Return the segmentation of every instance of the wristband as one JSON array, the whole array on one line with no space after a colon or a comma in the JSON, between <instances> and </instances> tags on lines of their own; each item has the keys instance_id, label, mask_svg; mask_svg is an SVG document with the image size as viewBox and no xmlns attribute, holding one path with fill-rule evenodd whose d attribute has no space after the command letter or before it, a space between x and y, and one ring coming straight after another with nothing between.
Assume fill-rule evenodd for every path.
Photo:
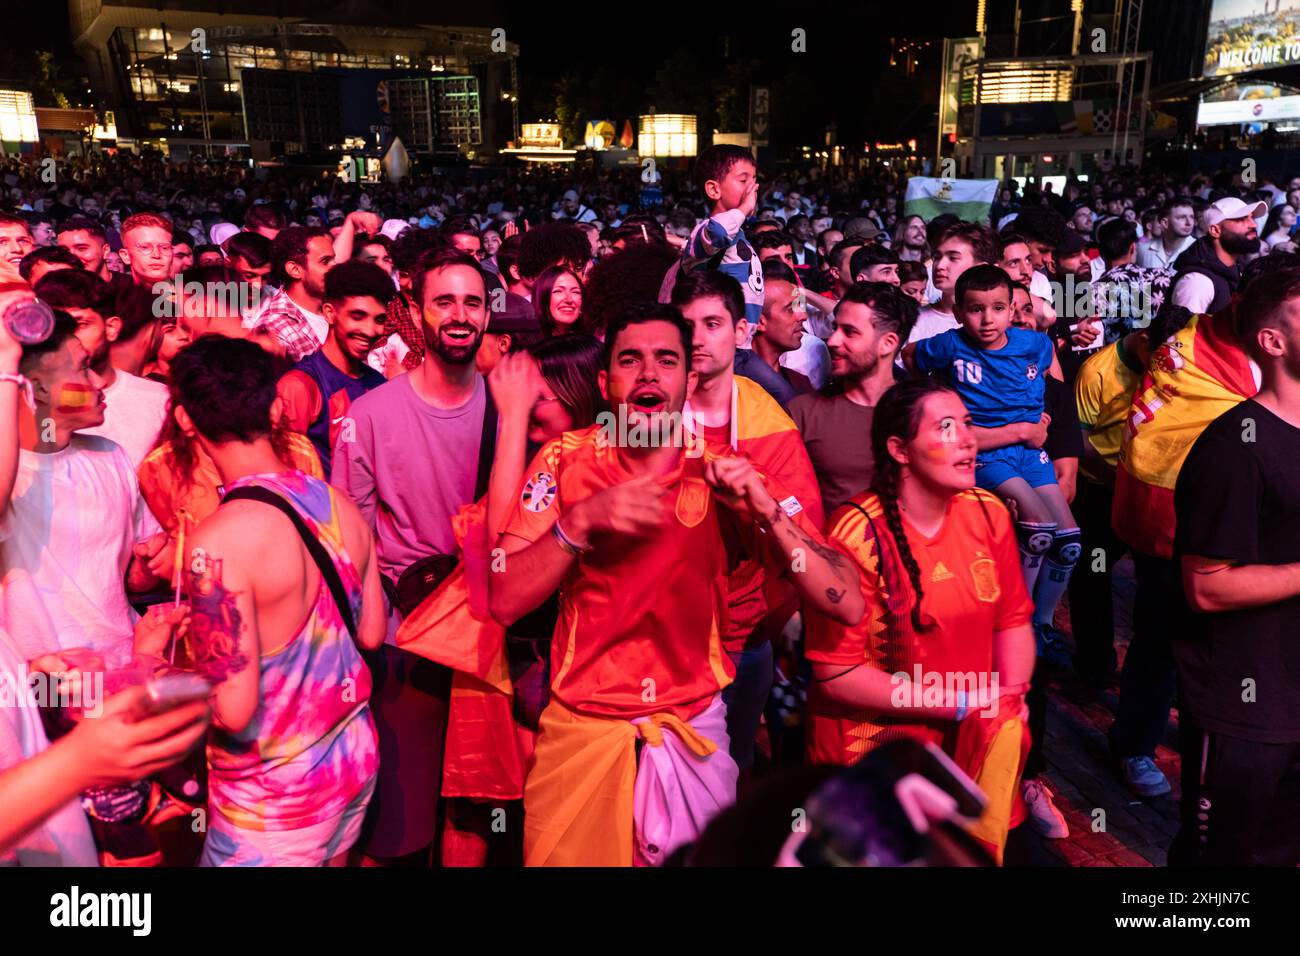
<instances>
[{"instance_id":1,"label":"wristband","mask_svg":"<svg viewBox=\"0 0 1300 956\"><path fill-rule=\"evenodd\" d=\"M967 693L963 690L956 691L956 713L955 718L957 722L961 722L969 712L967 704Z\"/></svg>"},{"instance_id":2,"label":"wristband","mask_svg":"<svg viewBox=\"0 0 1300 956\"><path fill-rule=\"evenodd\" d=\"M0 382L11 382L17 385L20 393L23 397L29 409L33 411L35 410L33 387L29 379L22 375L17 373L0 373Z\"/></svg>"},{"instance_id":3,"label":"wristband","mask_svg":"<svg viewBox=\"0 0 1300 956\"><path fill-rule=\"evenodd\" d=\"M551 532L553 537L562 550L574 556L580 556L592 550L591 544L581 545L571 539L561 528L559 518L551 525Z\"/></svg>"}]
</instances>

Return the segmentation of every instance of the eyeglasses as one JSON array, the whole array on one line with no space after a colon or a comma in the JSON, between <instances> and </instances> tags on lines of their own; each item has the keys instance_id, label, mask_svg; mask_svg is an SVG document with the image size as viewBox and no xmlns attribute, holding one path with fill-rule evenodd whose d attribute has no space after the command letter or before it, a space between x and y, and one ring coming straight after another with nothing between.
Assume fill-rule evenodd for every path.
<instances>
[{"instance_id":1,"label":"eyeglasses","mask_svg":"<svg viewBox=\"0 0 1300 956\"><path fill-rule=\"evenodd\" d=\"M158 244L150 243L136 243L134 246L136 251L144 256L152 256L156 253L160 256L170 256L173 252L173 246L168 243L162 243Z\"/></svg>"}]
</instances>

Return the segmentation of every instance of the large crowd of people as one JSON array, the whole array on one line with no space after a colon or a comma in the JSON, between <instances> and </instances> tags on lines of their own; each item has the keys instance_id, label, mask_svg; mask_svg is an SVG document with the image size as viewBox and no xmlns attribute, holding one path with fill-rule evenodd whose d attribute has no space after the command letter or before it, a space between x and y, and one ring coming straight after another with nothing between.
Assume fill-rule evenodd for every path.
<instances>
[{"instance_id":1,"label":"large crowd of people","mask_svg":"<svg viewBox=\"0 0 1300 956\"><path fill-rule=\"evenodd\" d=\"M848 767L922 745L971 788L919 801L972 840L971 860L1000 863L1013 827L1063 840L1070 828L1046 777L1049 686L1091 696L1119 688L1108 769L1140 800L1172 789L1154 758L1177 707L1182 813L1171 864L1300 864L1300 662L1287 637L1300 622L1300 492L1290 451L1300 449L1300 177L1284 183L1114 168L1052 188L1008 182L979 221L909 214L902 166L758 168L749 150L718 145L649 184L624 171L463 171L368 184L213 160L180 164L122 154L44 166L9 160L0 207L0 863L27 865L642 866L747 860L753 846L722 840L790 768ZM820 859L787 806L769 820L784 862ZM1117 674L1115 567L1136 578L1131 639ZM26 342L14 316L36 300L54 317L48 336Z\"/></svg>"}]
</instances>

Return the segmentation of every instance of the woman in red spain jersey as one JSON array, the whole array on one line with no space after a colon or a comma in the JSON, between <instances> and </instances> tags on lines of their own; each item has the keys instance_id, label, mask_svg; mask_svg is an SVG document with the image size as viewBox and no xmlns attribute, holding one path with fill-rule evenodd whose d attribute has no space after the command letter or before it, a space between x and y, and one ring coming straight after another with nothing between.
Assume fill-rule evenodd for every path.
<instances>
[{"instance_id":1,"label":"woman in red spain jersey","mask_svg":"<svg viewBox=\"0 0 1300 956\"><path fill-rule=\"evenodd\" d=\"M1017 765L1028 736L1020 717L1036 654L1030 620L1033 607L1024 587L1012 521L1004 505L993 495L974 487L976 442L965 406L955 392L940 382L930 379L899 383L886 392L876 409L871 435L876 467L871 487L850 500L830 519L828 539L857 561L867 610L859 625L846 626L815 613L809 614L807 656L812 663L814 682L809 701L809 746L814 762L848 764L888 740L907 736L939 745L979 783L986 762L995 760L991 745L998 741L997 762ZM1014 789L990 794L990 811L998 804L1000 842L1013 815ZM998 734L1008 722L1018 723L1009 738Z\"/></svg>"}]
</instances>

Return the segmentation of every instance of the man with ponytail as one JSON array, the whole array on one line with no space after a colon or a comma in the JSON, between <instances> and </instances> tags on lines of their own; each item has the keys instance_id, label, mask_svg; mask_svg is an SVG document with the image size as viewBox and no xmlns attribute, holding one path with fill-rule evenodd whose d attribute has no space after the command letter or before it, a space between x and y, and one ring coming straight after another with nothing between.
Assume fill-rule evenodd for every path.
<instances>
[{"instance_id":1,"label":"man with ponytail","mask_svg":"<svg viewBox=\"0 0 1300 956\"><path fill-rule=\"evenodd\" d=\"M975 832L997 856L1016 817L1018 781L1029 742L1024 702L1034 664L1030 602L1021 573L1014 530L1006 507L990 492L975 488L977 442L970 416L956 392L938 379L922 379L893 385L877 404L870 437L876 466L870 489L855 495L830 519L828 538L858 563L866 614L859 624L849 627L814 612L808 615L807 658L812 662L814 682L809 699L809 747L812 761L848 765L883 743L905 737L933 743L948 752L986 791L990 802Z\"/></svg>"}]
</instances>

